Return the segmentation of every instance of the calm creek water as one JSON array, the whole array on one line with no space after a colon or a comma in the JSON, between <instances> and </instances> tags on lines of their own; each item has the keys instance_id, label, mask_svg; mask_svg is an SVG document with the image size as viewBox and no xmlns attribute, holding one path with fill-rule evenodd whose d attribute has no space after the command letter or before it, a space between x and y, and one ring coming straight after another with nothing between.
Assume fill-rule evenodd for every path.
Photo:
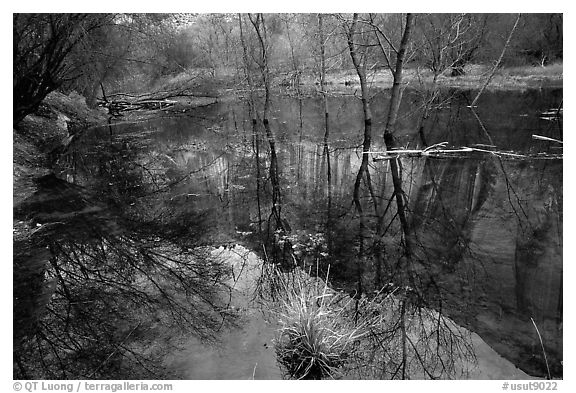
<instances>
[{"instance_id":1,"label":"calm creek water","mask_svg":"<svg viewBox=\"0 0 576 393\"><path fill-rule=\"evenodd\" d=\"M322 98L274 97L270 125L274 137L272 145L261 129L255 135L245 102L232 100L178 114L171 114L144 122L117 124L88 131L74 147L72 156L62 166L62 178L124 197L129 208L161 212L201 212L210 224L205 231L207 244L240 244L258 252L274 235L269 226L276 191L281 193L281 217L304 263L330 264L333 285L348 290L353 289L358 223L353 204L354 181L360 165L363 125L360 101L352 96L329 97L330 131L326 145ZM553 375L562 376L562 210L563 196L562 160L514 158L481 154L463 158L402 158L403 189L406 194L408 218L414 230L429 282L438 287L444 312L461 325L480 335L491 347L530 375L545 376L546 370L532 317L540 330ZM562 89L545 89L516 92L485 92L478 105L478 114L491 138L492 144L467 106L475 92L455 90L442 92L447 99L421 124L421 106L418 92L406 91L397 133L403 146L420 148L444 141L455 147L487 143L519 154L562 153L557 143L531 139L533 134L562 139L562 118L542 114L561 105ZM256 378L278 378L272 348L258 367L231 358L224 374L210 374L211 365L223 360L214 353L199 353L191 349L176 363L189 369L187 377L236 378L253 372ZM388 203L392 190L388 160L369 164L375 195L383 204ZM374 97L374 151L384 151L381 136L389 96L385 90ZM400 234L393 225L382 239L390 261L397 257ZM258 330L268 322L253 319L243 329L253 332L254 341L272 339ZM271 145L276 156L279 179L277 191L270 183ZM243 345L235 338L236 330L223 339L227 345ZM367 283L375 282L373 271L367 266ZM366 207L375 223L374 209ZM369 207L369 194L362 196Z\"/></svg>"}]
</instances>

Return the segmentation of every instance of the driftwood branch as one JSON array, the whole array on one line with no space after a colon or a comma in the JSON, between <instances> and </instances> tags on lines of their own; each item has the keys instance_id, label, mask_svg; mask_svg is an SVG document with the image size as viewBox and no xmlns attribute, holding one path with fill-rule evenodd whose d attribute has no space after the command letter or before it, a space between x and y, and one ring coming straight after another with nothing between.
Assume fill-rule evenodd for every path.
<instances>
[{"instance_id":1,"label":"driftwood branch","mask_svg":"<svg viewBox=\"0 0 576 393\"><path fill-rule=\"evenodd\" d=\"M532 137L533 139L547 141L554 142L558 143L563 144L563 141L558 140L553 138L537 135L533 134Z\"/></svg>"},{"instance_id":2,"label":"driftwood branch","mask_svg":"<svg viewBox=\"0 0 576 393\"><path fill-rule=\"evenodd\" d=\"M460 157L465 158L475 154L488 154L501 157L505 157L517 159L562 159L564 155L560 154L539 153L533 154L521 154L513 152L494 150L487 150L495 146L479 144L474 147L469 147L465 146L457 148L447 148L447 142L442 142L424 149L398 149L381 152L375 151L367 151L362 154L371 154L373 161L380 161L394 159L402 157L421 157L444 158L449 158ZM533 139L538 139L562 143L562 142L551 138L543 137L537 135L533 135Z\"/></svg>"}]
</instances>

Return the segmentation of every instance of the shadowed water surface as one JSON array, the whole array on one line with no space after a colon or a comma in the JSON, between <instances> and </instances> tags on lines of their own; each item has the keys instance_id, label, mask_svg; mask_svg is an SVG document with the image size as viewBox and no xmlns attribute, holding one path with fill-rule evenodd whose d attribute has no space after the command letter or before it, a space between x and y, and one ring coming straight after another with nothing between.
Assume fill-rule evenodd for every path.
<instances>
[{"instance_id":1,"label":"shadowed water surface","mask_svg":"<svg viewBox=\"0 0 576 393\"><path fill-rule=\"evenodd\" d=\"M326 139L322 99L283 97L274 98L271 122L272 139L252 123L243 100L232 100L180 115L171 114L145 122L122 124L91 130L72 149L62 164L62 177L122 200L127 209L137 209L185 224L178 219L200 212L210 225L203 231L206 244L241 244L264 255L260 250L281 233L289 239L299 264L320 265L323 272L330 263L333 285L349 291L355 287L358 227L352 204L355 178L361 162L362 113L359 100L353 96L329 97L330 133ZM493 155L481 153L464 157L437 158L409 157L401 159L403 189L407 203L407 216L414 231L424 294L433 285L432 302L458 323L479 335L498 352L530 375L546 376L546 367L533 319L541 334L552 374L562 377L562 160ZM472 146L534 156L539 153L562 154L559 143L532 139L533 134L562 140L562 117L555 110L561 106L562 89L516 92L485 92L478 104L479 123L468 106L475 92L458 90L442 91L443 100L423 119L421 93L407 90L397 131L401 146L421 148L445 141L453 147ZM389 270L401 257L401 232L393 223L394 211L386 208L394 194L388 160L370 162L372 190L363 194L371 222L385 228L378 243L385 252L383 259L370 259L364 273L368 292L395 280ZM226 367L216 367L219 357L213 351L203 355L191 349L189 359L176 361L188 378L223 378L278 377L277 372L229 358ZM252 318L244 328L252 334L223 333L230 349L225 355L254 358L269 350L270 333L258 333L265 321ZM382 91L372 99L375 136L372 151L385 151L381 137L389 93ZM248 356L242 340L255 340L262 349ZM271 363L272 354L263 356Z\"/></svg>"}]
</instances>

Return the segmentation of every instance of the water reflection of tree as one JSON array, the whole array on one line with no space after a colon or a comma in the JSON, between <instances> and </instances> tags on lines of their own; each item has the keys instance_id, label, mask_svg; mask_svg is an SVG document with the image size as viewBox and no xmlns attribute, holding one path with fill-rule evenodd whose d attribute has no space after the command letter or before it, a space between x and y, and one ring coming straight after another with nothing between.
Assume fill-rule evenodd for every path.
<instances>
[{"instance_id":1,"label":"water reflection of tree","mask_svg":"<svg viewBox=\"0 0 576 393\"><path fill-rule=\"evenodd\" d=\"M284 267L294 267L294 255L292 251L291 242L288 236L292 230L282 211L283 203L280 172L275 137L270 122L271 90L271 75L269 67L269 55L271 42L268 36L266 20L264 14L258 13L256 14L247 14L247 18L253 29L252 36L242 29L244 22L244 17L239 14L239 24L241 31L241 41L244 53L244 66L250 91L249 104L253 127L255 151L255 162L257 170L257 194L259 229L263 221L261 205L260 160L260 134L262 130L268 144L269 161L268 172L268 179L271 190L271 200L270 213L266 221L266 240L264 245L265 255L271 262L280 264ZM264 88L264 94L261 115L258 111L257 99L254 93L257 83ZM248 59L247 40L252 39L256 42L257 54L252 57L253 63ZM255 77L252 70L253 65L259 70L259 78Z\"/></svg>"},{"instance_id":2,"label":"water reflection of tree","mask_svg":"<svg viewBox=\"0 0 576 393\"><path fill-rule=\"evenodd\" d=\"M557 253L561 248L561 197L557 174L553 175L555 164L540 163L504 162L497 158L485 157L481 159L427 159L421 169L409 181L414 183L410 206L410 215L416 236L421 266L419 270L420 288L429 288L422 293L437 307L442 306L447 314L478 332L492 346L532 374L545 374L546 368L534 329L530 321L531 316L536 320L545 338L545 344L553 373L561 373L559 346L556 341L558 321L562 319L561 308L561 269L561 258ZM504 313L506 320L505 328L496 331L492 323L503 318ZM461 303L469 304L465 310L460 309ZM502 337L515 344L506 344Z\"/></svg>"},{"instance_id":3,"label":"water reflection of tree","mask_svg":"<svg viewBox=\"0 0 576 393\"><path fill-rule=\"evenodd\" d=\"M323 15L319 13L317 17L318 25L318 32L317 37L320 49L319 58L319 69L320 91L323 99L324 115L324 127L323 150L322 154L325 167L327 190L326 222L327 246L329 254L333 249L333 238L331 235L331 229L333 225L332 214L332 170L331 166L329 145L330 135L330 116L328 104L328 97L325 84L326 72L326 43L323 22ZM300 126L302 131L302 113L300 110ZM299 105L301 110L302 104ZM302 103L302 98L299 102Z\"/></svg>"},{"instance_id":4,"label":"water reflection of tree","mask_svg":"<svg viewBox=\"0 0 576 393\"><path fill-rule=\"evenodd\" d=\"M69 183L52 175L40 179L37 193L15 208L15 217L39 224L28 243L15 242L14 265L15 326L14 341L15 378L81 379L138 377L143 378L164 378L170 375L162 364L163 358L182 335L193 334L205 340L215 340L219 329L233 319L226 308L227 300L224 296L228 269L197 248L206 228L201 215L174 207L159 214L152 206L166 203L159 187L153 182L143 180L149 175L140 164L138 155L119 139L92 145L71 146L69 154L63 158L66 175L80 184L90 184L89 188Z\"/></svg>"},{"instance_id":5,"label":"water reflection of tree","mask_svg":"<svg viewBox=\"0 0 576 393\"><path fill-rule=\"evenodd\" d=\"M468 337L457 329L450 328L446 321L433 276L428 273L421 262L422 258L413 224L409 217L408 192L404 187L412 185L406 179L402 162L395 158L388 160L379 168L381 181L374 181L370 175L369 158L372 135L372 120L366 76L366 63L370 33L358 27L358 14L354 14L352 21L344 24L351 56L360 81L364 114L364 136L362 162L354 186L354 203L359 223L358 260L357 264L356 289L353 295L356 299L356 318L360 320L366 317L363 313L383 313L382 308L372 311L362 295L371 287L364 281L372 264L376 285L372 287L379 295L383 291L398 301L387 302L386 324L370 324L370 335L371 345L364 351L369 358L356 361L370 370L361 377L394 378L406 379L418 375L432 379L454 377L458 372L456 365L474 357ZM384 142L388 150L397 148L396 125L402 94L402 66L414 16L407 14L405 20L405 26L398 49L394 48L396 59L395 67L391 67L394 77L394 83L388 108L388 114L384 129ZM433 309L438 314L433 318L423 315ZM367 209L371 206L375 212L369 216ZM431 297L429 292L435 292L436 296ZM383 281L389 283L384 288ZM390 348L399 348L396 352Z\"/></svg>"},{"instance_id":6,"label":"water reflection of tree","mask_svg":"<svg viewBox=\"0 0 576 393\"><path fill-rule=\"evenodd\" d=\"M367 268L365 282L366 288L392 294L398 302L391 303L391 315L386 326L372 331L375 348L372 356L380 358L382 370L388 370L388 377L409 378L417 375L428 378L444 378L457 377L462 371L461 366L474 358L468 333L460 329L455 329L452 322L446 318L441 288L438 287L435 265L436 261L429 255L429 243L419 236L419 227L409 203L414 177L418 179L422 170L417 161L398 161L394 167L390 161L378 166L379 178L375 180L375 192L368 200L373 202L374 214L369 221L371 235L367 243L366 252L372 262ZM382 357L378 352L394 343L402 349L394 356ZM360 314L370 311L359 305ZM400 219L399 209L403 209L404 220ZM403 203L397 204L399 194ZM428 313L435 313L433 319ZM371 276L374 281L367 281ZM395 176L391 173L398 170Z\"/></svg>"},{"instance_id":7,"label":"water reflection of tree","mask_svg":"<svg viewBox=\"0 0 576 393\"><path fill-rule=\"evenodd\" d=\"M489 288L495 274L489 270L504 273L498 282L506 288L506 274L498 266L499 262L504 266L513 264L514 276L507 281L514 283L514 294L504 295L493 308L499 309L499 319L505 311L509 315L508 320L515 327L506 329L502 334L510 334L515 344L502 350L531 374L551 377L551 373L558 375L562 374L561 356L562 348L561 341L562 319L561 307L562 303L562 259L558 251L562 249L561 236L562 213L558 208L561 204L561 178L558 163L553 161L550 165L546 161L506 162L500 157L493 157L494 164L498 168L500 183L499 189L505 203L496 206L502 217L508 216L508 220L503 220L494 232L499 232L506 227L513 244L508 249L514 247L513 256L502 261L501 255L486 258L487 250L481 250L478 254L484 253L483 258L494 262L487 270L482 284ZM492 145L492 138L488 129L474 108L474 103L479 101L483 88L476 95L470 108L479 127ZM499 336L495 338L493 331L489 329L484 336L491 345L498 350L503 344ZM533 325L538 329L535 318L545 333L546 348L538 348L538 342L541 337L539 330L537 341L534 336ZM502 288L490 288L486 290L496 293L505 292ZM537 180L528 175L522 174L528 167L533 176L538 175ZM540 291L548 294L536 300L534 295ZM552 361L551 367L543 351L547 352ZM527 138L521 135L522 142L518 145L525 145ZM515 304L510 304L509 298L515 298ZM538 276L546 280L534 279ZM539 262L546 260L545 265ZM480 324L480 330L485 327Z\"/></svg>"},{"instance_id":8,"label":"water reflection of tree","mask_svg":"<svg viewBox=\"0 0 576 393\"><path fill-rule=\"evenodd\" d=\"M424 169L420 179L417 192L412 201L412 225L420 231L419 241L424 244L427 258L450 269L454 267L463 257L464 253L469 249L470 238L473 227L473 221L494 187L496 169L492 160L457 159L427 159L424 164Z\"/></svg>"},{"instance_id":9,"label":"water reflection of tree","mask_svg":"<svg viewBox=\"0 0 576 393\"><path fill-rule=\"evenodd\" d=\"M406 258L402 227L397 214L398 209L390 162L369 163L368 168L371 172L372 193L364 180L361 184L360 200L364 209L369 230L364 250L367 258L363 278L365 293L372 297L372 292L392 283L386 290L408 298L405 315L427 309L440 310L443 319L448 315L486 337L492 335L495 341L502 337L502 328L491 326L492 332L487 332L474 319L479 312L501 318L503 313L510 321L508 305L496 314L497 298L515 294L501 289L503 273L514 282L507 272L513 268L511 259L499 259L498 253L510 251L510 246L495 244L490 252L478 248L484 241L478 237L491 225L501 228L507 227L510 217L508 212L502 214L497 223L490 219L511 206L508 202L494 210L495 201L507 202L509 195L520 202L524 208L532 203L527 197L526 187L514 184L521 179L533 179L533 174L507 173L509 181L515 186L507 191L502 169L498 160L485 156L481 158L457 159L401 159L397 165L406 216L413 238L412 259ZM332 189L320 188L302 197L303 184L326 184L328 175L327 157L330 161L331 184L335 187L332 200L333 224L325 226L326 239L333 237L334 241L327 258L319 260L332 265L331 274L337 284L352 290L356 283L355 260L358 250L358 218L349 214L350 194L360 160L351 159L351 155L337 149L309 144L299 163L294 152L299 146L290 147L290 167L302 167L296 192L283 188L284 204L283 213L289 215L294 232L299 232L300 226L319 228L327 223L326 215L318 213L331 202L328 196ZM518 260L523 269L519 276L527 284L518 286L526 299L535 296L532 287L535 273L541 266L529 271ZM469 357L464 334L460 353L454 353L452 360ZM449 132L456 132L462 120L455 110ZM487 342L504 354L509 354L511 349L486 338ZM284 169L280 180L285 187L290 185L290 172ZM532 327L518 336L523 340L535 333ZM513 239L516 231L500 233L502 239ZM494 263L501 260L502 270L494 270ZM396 317L401 319L401 307L397 305ZM399 289L411 287L409 296ZM406 356L418 362L417 356L413 353ZM498 279L486 278L491 271ZM494 284L484 288L484 280ZM540 246L547 248L545 240L540 242ZM471 305L462 312L462 304ZM515 203L518 214L522 214L520 207ZM277 163L282 166L282 152ZM526 347L526 342L519 343L518 347ZM412 346L406 338L406 349ZM562 298L555 290L553 297ZM551 339L557 335L544 333ZM539 187L546 189L546 180ZM401 338L400 323L397 332Z\"/></svg>"},{"instance_id":10,"label":"water reflection of tree","mask_svg":"<svg viewBox=\"0 0 576 393\"><path fill-rule=\"evenodd\" d=\"M562 199L561 164L556 162L536 162L526 163L504 162L499 160L498 164L502 177L499 186L500 193L505 196L506 203L499 208L503 216L508 215L510 221L502 226L508 230L512 241L508 265L512 265L511 280L514 284L501 303L515 326L515 331L525 331L523 336L510 334L518 349L510 355L532 374L545 376L549 366L552 375L562 375L562 285ZM543 337L549 365L545 364L546 360L539 348L539 340L535 334L530 318L535 321Z\"/></svg>"},{"instance_id":11,"label":"water reflection of tree","mask_svg":"<svg viewBox=\"0 0 576 393\"><path fill-rule=\"evenodd\" d=\"M322 182L327 183L327 214L322 219L328 239L336 239L328 249L330 254L324 261L331 264L335 277L346 283L358 301L358 313L369 312L361 303L373 295L372 291L384 288L383 293L392 293L400 301L392 305L391 328L374 333L374 348L382 348L389 344L401 349L394 357L381 360L394 368L387 376L406 377L421 375L430 378L457 376L456 363L473 358L469 337L463 330L456 332L446 326L452 323L445 315L457 304L451 291L455 285L467 286L466 281L485 269L485 260L476 252L474 243L478 222L482 221L492 194L498 167L493 160L437 160L429 159L395 160L372 164L363 153L362 160L365 164L356 174L347 178L356 180L354 194L355 215L351 218L347 208L334 212L332 188L341 177L337 155L329 149L329 122L325 123L323 147L307 155L315 157L312 164L317 177L302 176L301 169L309 165L302 162L304 145L297 144L298 154L291 154L298 184L315 182L316 187ZM433 91L424 95L424 107L429 113L421 121L421 129L426 138L436 142L448 140L453 144L482 142L484 137L479 128L470 128L471 117L467 114L466 99L454 91ZM268 142L271 165L279 169L278 148L269 124L261 129L263 134L272 135ZM300 193L296 196L307 200L296 202L308 209L298 214L304 215L318 207L317 200L311 201L307 192L305 198ZM274 183L286 185L287 172L275 178L269 173L269 185L272 196ZM278 248L274 260L291 260L294 254ZM294 196L279 187L284 203L294 203ZM413 335L407 333L419 325L422 336L412 345ZM272 201L271 222L278 223L274 205ZM363 150L369 151L371 134L364 141ZM430 319L442 321L431 329L427 324ZM332 213L345 215L344 220L331 219ZM287 204L283 203L280 219L285 218ZM437 313L434 318L423 317L428 311ZM349 196L341 189L337 189L338 196ZM321 149L322 165L317 165ZM408 365L420 364L418 370ZM360 45L356 36L352 43ZM339 265L338 258L347 261ZM452 346L455 351L443 350ZM368 297L359 296L363 291ZM315 189L313 195L318 195L319 191Z\"/></svg>"}]
</instances>

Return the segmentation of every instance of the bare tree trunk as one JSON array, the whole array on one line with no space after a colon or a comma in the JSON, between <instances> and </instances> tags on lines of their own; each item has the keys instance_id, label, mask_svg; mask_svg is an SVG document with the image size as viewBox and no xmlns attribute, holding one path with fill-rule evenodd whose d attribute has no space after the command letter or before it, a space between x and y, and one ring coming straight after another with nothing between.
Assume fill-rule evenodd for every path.
<instances>
[{"instance_id":1,"label":"bare tree trunk","mask_svg":"<svg viewBox=\"0 0 576 393\"><path fill-rule=\"evenodd\" d=\"M501 62L508 47L510 43L513 34L521 18L521 14L518 14L515 22L509 34L506 42L499 57L492 70L489 76L478 93L475 98L470 105L472 109L476 104L481 95L490 82L494 75L496 70Z\"/></svg>"},{"instance_id":2,"label":"bare tree trunk","mask_svg":"<svg viewBox=\"0 0 576 393\"><path fill-rule=\"evenodd\" d=\"M251 22L257 35L260 46L260 61L258 64L260 68L265 92L265 99L263 117L264 124L268 121L269 110L270 106L270 76L268 60L268 43L266 30L264 17L262 13L257 13L255 20L251 14L247 14Z\"/></svg>"},{"instance_id":3,"label":"bare tree trunk","mask_svg":"<svg viewBox=\"0 0 576 393\"><path fill-rule=\"evenodd\" d=\"M401 87L403 76L402 74L406 51L411 35L413 23L413 15L409 13L406 16L406 22L399 49L397 54L397 58L393 76L393 84L391 94L390 104L386 126L384 132L384 139L388 149L392 149L396 147L396 144L394 136L395 128L403 92Z\"/></svg>"},{"instance_id":4,"label":"bare tree trunk","mask_svg":"<svg viewBox=\"0 0 576 393\"><path fill-rule=\"evenodd\" d=\"M320 45L320 88L323 98L325 123L324 146L323 154L326 158L327 170L327 219L326 223L327 227L327 243L328 251L332 252L332 236L331 238L332 222L331 212L332 206L332 180L330 156L328 143L330 133L329 120L328 101L325 89L326 68L325 55L325 46L323 28L323 18L322 14L318 14L318 37Z\"/></svg>"},{"instance_id":5,"label":"bare tree trunk","mask_svg":"<svg viewBox=\"0 0 576 393\"><path fill-rule=\"evenodd\" d=\"M272 186L272 205L270 218L274 218L275 224L275 228L283 232L289 232L290 228L286 220L282 219L281 211L282 207L282 198L277 154L275 146L275 140L269 124L270 100L270 84L271 78L269 66L268 49L269 42L268 41L264 16L263 14L259 13L254 17L250 14L248 14L249 19L253 26L260 46L260 55L257 61L259 66L265 91L263 115L263 124L270 148L270 160L269 175ZM285 242L285 248L286 248L289 242Z\"/></svg>"},{"instance_id":6,"label":"bare tree trunk","mask_svg":"<svg viewBox=\"0 0 576 393\"><path fill-rule=\"evenodd\" d=\"M369 93L366 78L366 74L365 63L361 60L357 51L357 45L354 41L356 33L358 18L358 14L354 13L352 23L347 31L348 44L352 60L360 80L362 105L364 116L364 134L362 162L355 181L353 198L355 206L360 218L360 256L357 268L357 296L360 297L362 293L362 282L363 268L365 256L365 245L366 241L369 237L368 228L364 211L360 199L360 187L364 176L368 171L368 160L371 143L372 125L372 119L369 100Z\"/></svg>"},{"instance_id":7,"label":"bare tree trunk","mask_svg":"<svg viewBox=\"0 0 576 393\"><path fill-rule=\"evenodd\" d=\"M486 80L470 105L470 108L472 113L478 122L481 128L487 137L490 144L493 145L493 141L488 131L483 124L480 118L474 109L480 97L490 82L494 75L496 70L501 62L506 51L510 43L513 34L518 24L522 14L518 14L515 22L509 34L506 42L499 57L492 70L489 76Z\"/></svg>"},{"instance_id":8,"label":"bare tree trunk","mask_svg":"<svg viewBox=\"0 0 576 393\"><path fill-rule=\"evenodd\" d=\"M300 84L300 69L294 50L294 46L292 38L290 34L290 28L288 20L288 16L284 21L286 26L286 33L290 47L292 64L293 67L294 77L292 80L292 88L296 87L298 97L302 96L301 95Z\"/></svg>"},{"instance_id":9,"label":"bare tree trunk","mask_svg":"<svg viewBox=\"0 0 576 393\"><path fill-rule=\"evenodd\" d=\"M402 96L402 89L401 89L403 65L405 60L406 50L410 40L413 22L413 14L407 14L405 27L398 52L394 73L394 79L389 108L388 116L384 133L384 140L388 150L396 148L396 140L394 136L395 128ZM394 194L396 199L398 215L404 235L404 247L406 256L410 257L412 253L412 231L406 216L406 207L404 201L404 192L402 189L402 177L399 159L391 159L390 165L394 189Z\"/></svg>"},{"instance_id":10,"label":"bare tree trunk","mask_svg":"<svg viewBox=\"0 0 576 393\"><path fill-rule=\"evenodd\" d=\"M250 93L249 96L249 111L252 121L252 129L256 159L256 183L257 195L258 217L258 224L259 234L262 235L262 218L260 198L261 183L260 164L260 141L257 124L257 114L255 104L253 79L250 70L250 65L248 56L247 45L244 36L242 19L242 15L238 13L240 36L243 52L244 69Z\"/></svg>"},{"instance_id":11,"label":"bare tree trunk","mask_svg":"<svg viewBox=\"0 0 576 393\"><path fill-rule=\"evenodd\" d=\"M259 134L257 128L257 123L255 118L252 121L253 141L254 139L256 162L256 182L257 198L258 220L258 225L259 235L262 235L262 217L260 196L261 186L260 156L260 139Z\"/></svg>"}]
</instances>

